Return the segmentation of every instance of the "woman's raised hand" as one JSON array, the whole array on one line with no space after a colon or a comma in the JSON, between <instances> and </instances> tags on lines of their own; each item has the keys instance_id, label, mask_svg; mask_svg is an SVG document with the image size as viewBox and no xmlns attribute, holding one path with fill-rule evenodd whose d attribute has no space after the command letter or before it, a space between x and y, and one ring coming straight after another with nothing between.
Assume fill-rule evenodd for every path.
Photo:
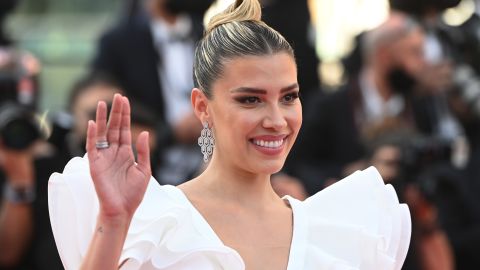
<instances>
[{"instance_id":1,"label":"woman's raised hand","mask_svg":"<svg viewBox=\"0 0 480 270\"><path fill-rule=\"evenodd\" d=\"M148 132L143 132L138 136L136 146L138 159L136 164L132 148L132 144L130 124L130 104L126 97L116 94L114 98L110 116L107 125L107 107L105 102L99 102L96 114L96 121L89 121L88 125L86 149L88 154L91 175L93 180L100 205L100 215L106 218L131 218L142 200L146 190L151 174Z\"/></svg>"}]
</instances>

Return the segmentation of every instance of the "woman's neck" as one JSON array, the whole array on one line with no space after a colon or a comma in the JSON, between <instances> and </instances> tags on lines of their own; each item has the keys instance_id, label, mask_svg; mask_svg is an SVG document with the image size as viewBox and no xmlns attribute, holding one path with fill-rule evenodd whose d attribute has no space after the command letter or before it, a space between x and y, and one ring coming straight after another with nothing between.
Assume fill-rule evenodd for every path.
<instances>
[{"instance_id":1,"label":"woman's neck","mask_svg":"<svg viewBox=\"0 0 480 270\"><path fill-rule=\"evenodd\" d=\"M224 200L239 204L246 207L257 207L273 202L281 200L271 186L269 174L255 174L236 167L232 164L228 164L217 159L213 158L205 171L198 177L194 181L200 184L201 189L209 195Z\"/></svg>"}]
</instances>

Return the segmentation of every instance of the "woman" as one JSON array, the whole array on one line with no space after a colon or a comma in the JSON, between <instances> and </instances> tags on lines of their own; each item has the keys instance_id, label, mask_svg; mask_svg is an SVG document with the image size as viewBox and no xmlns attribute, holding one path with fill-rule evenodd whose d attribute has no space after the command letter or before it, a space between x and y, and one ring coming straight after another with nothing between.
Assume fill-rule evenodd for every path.
<instances>
[{"instance_id":1,"label":"woman","mask_svg":"<svg viewBox=\"0 0 480 270\"><path fill-rule=\"evenodd\" d=\"M136 147L138 156L136 164L131 147L130 122L130 105L125 97L115 96L108 125L106 121L106 105L99 102L96 122L89 122L87 143L88 159L75 158L66 167L63 174L54 174L50 181L50 210L53 229L61 257L67 269L155 269L400 269L406 254L410 235L409 210L399 205L393 188L385 187L374 168L358 173L301 203L291 197L279 198L270 186L270 175L280 170L301 126L301 105L298 98L297 72L292 49L282 36L260 21L261 10L258 0L239 0L226 11L214 17L196 51L194 70L196 88L191 93L194 112L205 127L199 140L205 160L212 158L207 168L200 176L177 187L159 185L150 177L148 139L148 133L139 134Z\"/></svg>"}]
</instances>

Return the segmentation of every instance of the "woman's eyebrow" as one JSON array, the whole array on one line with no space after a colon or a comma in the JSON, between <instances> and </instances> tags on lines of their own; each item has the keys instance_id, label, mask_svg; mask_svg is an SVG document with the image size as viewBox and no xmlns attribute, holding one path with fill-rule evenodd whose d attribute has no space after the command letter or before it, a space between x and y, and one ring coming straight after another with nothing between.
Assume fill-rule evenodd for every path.
<instances>
[{"instance_id":1,"label":"woman's eyebrow","mask_svg":"<svg viewBox=\"0 0 480 270\"><path fill-rule=\"evenodd\" d=\"M297 89L299 88L299 84L297 83L295 83L291 85L286 87L282 88L280 92L282 93L287 92L292 90Z\"/></svg>"},{"instance_id":2,"label":"woman's eyebrow","mask_svg":"<svg viewBox=\"0 0 480 270\"><path fill-rule=\"evenodd\" d=\"M263 94L263 95L267 94L267 91L263 89L258 88L246 87L238 87L240 88L236 88L230 91L232 93L242 93L259 94ZM286 92L299 88L299 84L297 83L295 83L291 85L283 88L279 91L282 93Z\"/></svg>"},{"instance_id":3,"label":"woman's eyebrow","mask_svg":"<svg viewBox=\"0 0 480 270\"><path fill-rule=\"evenodd\" d=\"M240 87L235 89L234 89L229 92L234 93L244 93L261 94L266 94L267 92L266 90L257 88L245 87Z\"/></svg>"}]
</instances>

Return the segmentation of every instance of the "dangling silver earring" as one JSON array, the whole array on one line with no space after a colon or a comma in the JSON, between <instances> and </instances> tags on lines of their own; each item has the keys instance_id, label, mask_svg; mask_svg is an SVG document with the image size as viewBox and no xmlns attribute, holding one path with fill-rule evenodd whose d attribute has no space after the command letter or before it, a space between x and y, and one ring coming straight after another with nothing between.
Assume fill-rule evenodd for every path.
<instances>
[{"instance_id":1,"label":"dangling silver earring","mask_svg":"<svg viewBox=\"0 0 480 270\"><path fill-rule=\"evenodd\" d=\"M209 127L208 122L204 122L206 123L203 123L203 128L201 132L201 136L198 139L198 144L201 148L201 152L203 155L203 159L205 163L208 162L208 161L210 157L213 153L213 149L215 145L215 139L214 139L212 130Z\"/></svg>"}]
</instances>

